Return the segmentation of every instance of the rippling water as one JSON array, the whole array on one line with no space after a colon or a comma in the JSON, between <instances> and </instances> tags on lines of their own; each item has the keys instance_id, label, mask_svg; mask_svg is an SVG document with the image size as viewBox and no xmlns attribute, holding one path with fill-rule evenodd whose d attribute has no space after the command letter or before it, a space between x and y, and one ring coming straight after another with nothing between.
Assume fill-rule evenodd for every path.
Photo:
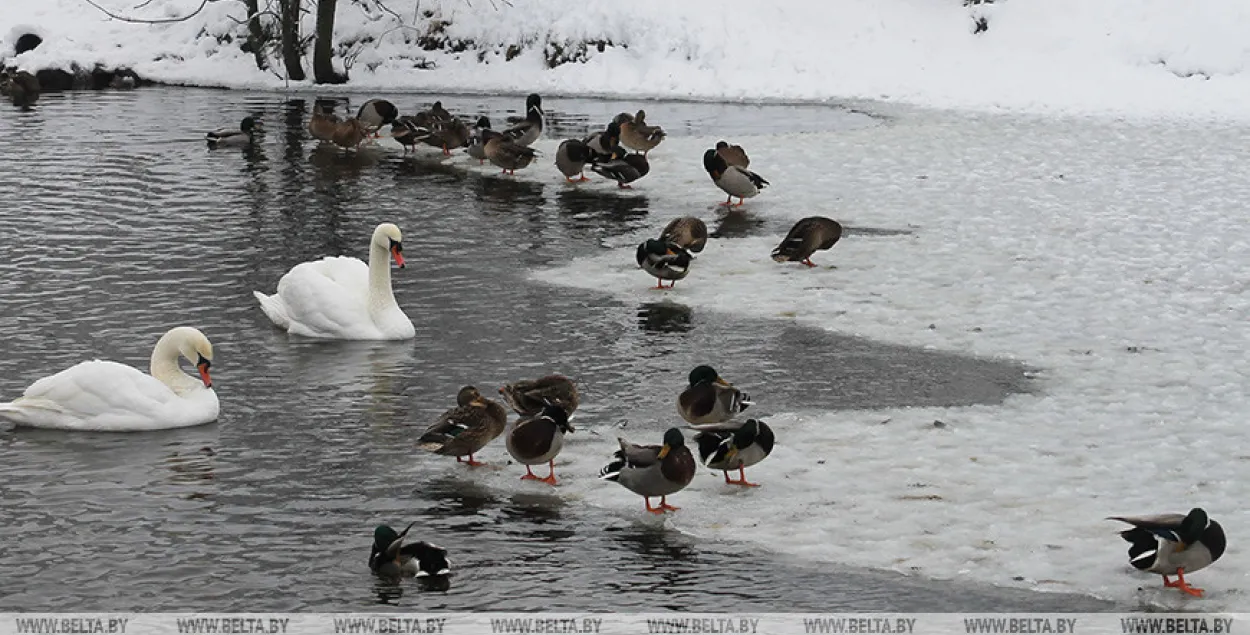
<instances>
[{"instance_id":1,"label":"rippling water","mask_svg":"<svg viewBox=\"0 0 1250 635\"><path fill-rule=\"evenodd\" d=\"M634 306L526 280L523 271L600 248L601 243L650 225L645 190L623 195L566 188L553 179L500 179L379 152L351 156L313 144L303 129L311 101L278 96L155 88L132 92L48 94L32 112L0 111L0 291L0 398L11 399L33 380L91 357L119 360L144 368L154 342L170 326L197 325L214 341L221 421L199 428L140 434L84 434L0 428L0 608L42 610L357 610L389 605L451 610L561 608L580 609L805 610L1096 609L1105 606L1087 599L927 582L889 574L811 566L730 544L710 544L655 526L633 523L558 493L496 492L468 472L429 469L444 458L415 454L412 441L466 382L488 387L556 370L579 378L585 391L578 427L609 432L626 426L652 435L671 414L673 390L706 350L733 350L719 370L748 386L765 384L795 410L994 402L1029 387L1021 367L872 343L772 322L751 322L663 302ZM408 267L393 276L397 297L418 328L416 340L399 343L316 343L290 339L265 321L250 291L269 290L296 263L338 253L361 257L372 227L385 219L403 227ZM665 104L669 134L811 131L880 124L868 115L829 108ZM373 525L419 521L413 532L449 547L457 571L448 590L377 582L365 566ZM549 99L548 115L557 134L579 134L632 104ZM208 151L202 132L259 113L269 129L255 149ZM516 110L521 98L443 100L468 115ZM722 237L763 231L762 225L720 225ZM405 109L430 100L395 98Z\"/></svg>"}]
</instances>

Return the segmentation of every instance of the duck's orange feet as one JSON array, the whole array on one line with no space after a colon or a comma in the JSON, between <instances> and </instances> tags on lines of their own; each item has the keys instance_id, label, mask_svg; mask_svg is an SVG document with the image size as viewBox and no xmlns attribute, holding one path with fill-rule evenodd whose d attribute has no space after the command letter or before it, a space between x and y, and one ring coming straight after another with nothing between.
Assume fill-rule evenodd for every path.
<instances>
[{"instance_id":1,"label":"duck's orange feet","mask_svg":"<svg viewBox=\"0 0 1250 635\"><path fill-rule=\"evenodd\" d=\"M726 485L727 484L737 485L747 487L758 487L759 484L748 482L745 478L744 468L740 467L739 469L740 473L740 478L737 480L731 480L729 477L729 471L724 472Z\"/></svg>"},{"instance_id":2,"label":"duck's orange feet","mask_svg":"<svg viewBox=\"0 0 1250 635\"><path fill-rule=\"evenodd\" d=\"M667 513L662 504L658 507L651 507L649 497L644 497L646 511L655 514L662 514Z\"/></svg>"},{"instance_id":3,"label":"duck's orange feet","mask_svg":"<svg viewBox=\"0 0 1250 635\"><path fill-rule=\"evenodd\" d=\"M521 477L520 476L520 480L541 480L539 477L532 473L532 471L529 465L526 465L526 474Z\"/></svg>"},{"instance_id":4,"label":"duck's orange feet","mask_svg":"<svg viewBox=\"0 0 1250 635\"><path fill-rule=\"evenodd\" d=\"M814 264L809 258L802 261L801 261L803 264L809 267L815 267L818 265Z\"/></svg>"},{"instance_id":5,"label":"duck's orange feet","mask_svg":"<svg viewBox=\"0 0 1250 635\"><path fill-rule=\"evenodd\" d=\"M717 204L719 205L717 206L732 207L732 197L729 197L725 202Z\"/></svg>"},{"instance_id":6,"label":"duck's orange feet","mask_svg":"<svg viewBox=\"0 0 1250 635\"><path fill-rule=\"evenodd\" d=\"M674 506L668 505L666 501L666 497L662 496L661 501L659 508L664 511L677 511L681 508Z\"/></svg>"},{"instance_id":7,"label":"duck's orange feet","mask_svg":"<svg viewBox=\"0 0 1250 635\"><path fill-rule=\"evenodd\" d=\"M585 182L591 180L583 174L581 174L577 180L579 182Z\"/></svg>"},{"instance_id":8,"label":"duck's orange feet","mask_svg":"<svg viewBox=\"0 0 1250 635\"><path fill-rule=\"evenodd\" d=\"M657 279L657 283L658 282L656 287L653 287L653 289L664 289L663 280L661 279Z\"/></svg>"},{"instance_id":9,"label":"duck's orange feet","mask_svg":"<svg viewBox=\"0 0 1250 635\"><path fill-rule=\"evenodd\" d=\"M624 183L618 182L618 189L632 189L632 186L629 185Z\"/></svg>"},{"instance_id":10,"label":"duck's orange feet","mask_svg":"<svg viewBox=\"0 0 1250 635\"><path fill-rule=\"evenodd\" d=\"M485 463L474 460L472 454L469 454L467 461L458 456L456 458L457 462L461 462L464 463L470 467L477 467L486 465Z\"/></svg>"},{"instance_id":11,"label":"duck's orange feet","mask_svg":"<svg viewBox=\"0 0 1250 635\"><path fill-rule=\"evenodd\" d=\"M450 157L451 156L451 152L449 150L446 146L443 146L443 152L444 156Z\"/></svg>"},{"instance_id":12,"label":"duck's orange feet","mask_svg":"<svg viewBox=\"0 0 1250 635\"><path fill-rule=\"evenodd\" d=\"M1181 591L1195 597L1203 597L1204 589L1192 587L1185 581L1183 568L1177 570L1177 580L1174 582L1170 581L1166 575L1163 576L1164 580L1164 586L1170 588L1176 588Z\"/></svg>"}]
</instances>

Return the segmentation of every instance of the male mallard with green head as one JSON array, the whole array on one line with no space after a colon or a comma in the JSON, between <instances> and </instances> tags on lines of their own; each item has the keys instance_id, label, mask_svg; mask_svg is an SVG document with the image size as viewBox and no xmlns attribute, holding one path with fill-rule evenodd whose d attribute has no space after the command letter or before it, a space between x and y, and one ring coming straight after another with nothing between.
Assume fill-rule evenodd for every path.
<instances>
[{"instance_id":1,"label":"male mallard with green head","mask_svg":"<svg viewBox=\"0 0 1250 635\"><path fill-rule=\"evenodd\" d=\"M554 472L554 459L562 449L564 435L573 432L574 428L569 424L567 411L559 405L552 403L545 406L540 414L520 419L508 433L506 437L506 444L509 454L520 463L526 466L526 473L520 480L538 480L553 486L558 485ZM549 465L549 477L541 478L533 474L530 466L545 464Z\"/></svg>"},{"instance_id":2,"label":"male mallard with green head","mask_svg":"<svg viewBox=\"0 0 1250 635\"><path fill-rule=\"evenodd\" d=\"M770 183L754 172L727 163L725 159L719 155L715 149L708 149L705 153L703 160L704 166L715 185L728 194L729 198L720 206L731 207L741 206L746 198L751 198L758 195L759 191ZM733 205L732 200L735 196L739 198L739 202Z\"/></svg>"},{"instance_id":3,"label":"male mallard with green head","mask_svg":"<svg viewBox=\"0 0 1250 635\"><path fill-rule=\"evenodd\" d=\"M688 275L693 256L685 249L669 241L656 239L649 239L640 244L636 252L636 263L647 273L657 278L657 286L653 289L664 289L663 281L668 280L672 281L668 288L674 287L676 281L683 279Z\"/></svg>"},{"instance_id":4,"label":"male mallard with green head","mask_svg":"<svg viewBox=\"0 0 1250 635\"><path fill-rule=\"evenodd\" d=\"M735 423L731 422L690 426L698 431L694 439L698 447L701 460L709 468L724 471L725 483L750 487L754 487L758 484L748 482L745 477L744 469L760 462L770 454L775 442L774 433L765 422L755 419L749 419L744 423ZM731 480L729 474L732 469L739 469L740 475L739 480Z\"/></svg>"},{"instance_id":5,"label":"male mallard with green head","mask_svg":"<svg viewBox=\"0 0 1250 635\"><path fill-rule=\"evenodd\" d=\"M575 383L567 377L557 374L552 374L533 380L520 380L503 386L499 390L505 401L514 411L523 416L531 416L542 412L546 405L553 404L561 406L570 417L579 405L579 394Z\"/></svg>"},{"instance_id":6,"label":"male mallard with green head","mask_svg":"<svg viewBox=\"0 0 1250 635\"><path fill-rule=\"evenodd\" d=\"M394 123L399 118L399 110L392 102L382 99L371 99L364 102L358 111L356 117L364 126L369 134L376 136L378 130L385 125Z\"/></svg>"},{"instance_id":7,"label":"male mallard with green head","mask_svg":"<svg viewBox=\"0 0 1250 635\"><path fill-rule=\"evenodd\" d=\"M372 571L380 576L394 578L413 575L419 577L447 575L450 571L450 564L446 557L447 551L441 547L422 541L404 545L404 539L415 522L410 524L401 532L397 532L388 525L381 525L376 528L369 558L369 565Z\"/></svg>"},{"instance_id":8,"label":"male mallard with green head","mask_svg":"<svg viewBox=\"0 0 1250 635\"><path fill-rule=\"evenodd\" d=\"M815 251L830 249L841 237L843 230L842 226L834 220L824 217L817 216L800 219L791 229L771 255L772 259L777 262L800 262L809 267L815 267L810 258Z\"/></svg>"},{"instance_id":9,"label":"male mallard with green head","mask_svg":"<svg viewBox=\"0 0 1250 635\"><path fill-rule=\"evenodd\" d=\"M206 133L206 140L210 148L221 146L243 146L251 144L254 140L254 133L263 130L260 121L250 116L243 119L238 129L222 128Z\"/></svg>"},{"instance_id":10,"label":"male mallard with green head","mask_svg":"<svg viewBox=\"0 0 1250 635\"><path fill-rule=\"evenodd\" d=\"M422 434L418 441L419 448L446 456L455 456L458 462L464 462L473 467L485 464L474 460L473 455L504 431L507 421L507 411L495 401L484 398L474 386L463 386L457 396L458 406L446 412ZM460 458L467 455L467 461Z\"/></svg>"},{"instance_id":11,"label":"male mallard with green head","mask_svg":"<svg viewBox=\"0 0 1250 635\"><path fill-rule=\"evenodd\" d=\"M634 493L644 496L644 504L648 512L659 514L680 509L667 504L666 496L682 490L694 479L696 464L679 428L671 428L664 435L662 445L636 445L618 437L620 448L614 455L614 461L602 469L599 475L601 479L618 482ZM649 498L657 496L661 498L659 506L651 507Z\"/></svg>"},{"instance_id":12,"label":"male mallard with green head","mask_svg":"<svg viewBox=\"0 0 1250 635\"><path fill-rule=\"evenodd\" d=\"M606 161L592 164L591 170L607 178L617 181L619 189L632 189L631 183L647 175L650 169L648 160L644 155L635 153L626 154L623 148L617 147L613 152L610 159Z\"/></svg>"},{"instance_id":13,"label":"male mallard with green head","mask_svg":"<svg viewBox=\"0 0 1250 635\"><path fill-rule=\"evenodd\" d=\"M678 400L678 410L683 419L692 424L712 424L726 422L753 404L749 396L737 389L720 377L715 369L706 365L699 365L689 373L689 386L680 393Z\"/></svg>"},{"instance_id":14,"label":"male mallard with green head","mask_svg":"<svg viewBox=\"0 0 1250 635\"><path fill-rule=\"evenodd\" d=\"M1226 547L1225 535L1220 523L1210 519L1202 508L1194 508L1187 515L1175 514L1135 517L1113 517L1109 518L1133 525L1132 529L1121 531L1120 535L1131 544L1129 551L1130 563L1139 570L1162 574L1164 587L1174 588L1196 597L1201 597L1205 591L1188 585L1183 575L1206 568L1222 556ZM1168 575L1177 575L1177 582L1170 581Z\"/></svg>"}]
</instances>

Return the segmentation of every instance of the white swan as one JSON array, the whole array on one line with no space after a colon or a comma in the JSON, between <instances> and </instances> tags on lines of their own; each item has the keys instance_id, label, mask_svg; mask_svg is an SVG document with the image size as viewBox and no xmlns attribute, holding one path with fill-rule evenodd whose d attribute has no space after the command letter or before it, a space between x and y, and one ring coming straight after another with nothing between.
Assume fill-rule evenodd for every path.
<instances>
[{"instance_id":1,"label":"white swan","mask_svg":"<svg viewBox=\"0 0 1250 635\"><path fill-rule=\"evenodd\" d=\"M125 364L98 360L83 362L56 374L40 379L26 389L23 396L9 403L0 404L0 416L21 426L84 431L138 431L176 428L205 424L217 419L219 411L218 397L212 388L209 370L213 356L212 345L200 330L189 327L177 327L169 331L158 340L151 357L150 375ZM200 380L185 374L179 367L179 356L195 362Z\"/></svg>"},{"instance_id":2,"label":"white swan","mask_svg":"<svg viewBox=\"0 0 1250 635\"><path fill-rule=\"evenodd\" d=\"M399 267L404 267L401 232L395 224L385 223L377 226L372 235L368 265L353 257L326 257L320 260L302 263L294 267L279 280L276 294L268 295L253 291L263 311L276 325L292 334L323 339L368 340L397 340L414 338L415 329L411 321L397 305L391 288L390 257L394 258Z\"/></svg>"}]
</instances>

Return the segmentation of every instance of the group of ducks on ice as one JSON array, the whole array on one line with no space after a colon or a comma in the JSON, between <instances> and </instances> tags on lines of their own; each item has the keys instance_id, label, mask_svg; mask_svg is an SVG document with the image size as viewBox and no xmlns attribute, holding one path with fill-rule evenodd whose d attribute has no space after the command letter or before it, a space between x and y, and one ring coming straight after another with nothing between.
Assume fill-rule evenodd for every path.
<instances>
[{"instance_id":1,"label":"group of ducks on ice","mask_svg":"<svg viewBox=\"0 0 1250 635\"><path fill-rule=\"evenodd\" d=\"M150 375L118 362L87 361L33 383L18 400L0 404L0 416L23 426L73 430L151 430L204 424L218 419L219 404L211 383L212 344L198 329L177 326L159 339L151 356ZM396 225L383 222L371 235L368 264L352 257L329 257L297 265L281 278L273 295L254 292L264 314L288 333L320 339L398 340L415 338L415 327L396 301L391 286L391 261L404 268L402 233ZM502 434L508 454L527 469L522 479L558 485L553 466L580 400L577 384L562 375L513 382L498 389L503 400L520 418L509 427L506 407L467 385L459 390L456 406L443 413L417 440L418 447L475 467L481 465L473 456ZM425 143L449 149L467 145L471 155L511 170L524 168L534 156L528 147L542 132L541 99L531 94L525 120L501 132L492 132L484 117L471 135L439 105L412 118L400 117L389 102L370 100L352 120L340 121L318 111L309 131L340 145L359 142L389 122L394 137L405 144ZM723 472L726 484L751 487L744 470L764 460L774 448L775 434L763 420L735 418L752 404L750 398L705 364L690 371L687 385L676 397L677 412L696 432L693 438L704 466ZM1188 585L1183 575L1203 568L1220 558L1226 546L1222 527L1198 507L1185 514L1113 518L1134 526L1120 533L1130 544L1129 559L1135 568L1163 575L1164 585L1198 597L1204 592ZM666 498L692 483L698 467L680 427L668 428L659 444L641 445L618 438L619 449L598 475L644 497L645 510L658 515L677 510ZM663 131L646 125L642 110L635 117L623 114L586 140L565 140L557 154L557 165L570 180L586 162L623 185L647 172L646 154L663 140ZM381 575L445 575L450 569L445 550L427 542L407 542L410 525L401 532L383 524L375 529L369 566ZM693 216L671 221L658 238L643 242L636 253L639 266L662 281L685 278L693 251L701 251L708 237L705 224ZM767 182L745 169L749 161L741 148L723 143L705 153L704 164L715 183L732 196L752 197ZM813 251L830 248L841 236L841 226L829 219L814 217L800 220L773 253L774 260L810 263ZM210 132L210 143L250 137L256 126L245 119L241 130ZM199 378L186 375L178 365L181 357L193 362ZM549 475L537 476L530 468L546 464ZM626 156L620 142L640 151Z\"/></svg>"}]
</instances>

